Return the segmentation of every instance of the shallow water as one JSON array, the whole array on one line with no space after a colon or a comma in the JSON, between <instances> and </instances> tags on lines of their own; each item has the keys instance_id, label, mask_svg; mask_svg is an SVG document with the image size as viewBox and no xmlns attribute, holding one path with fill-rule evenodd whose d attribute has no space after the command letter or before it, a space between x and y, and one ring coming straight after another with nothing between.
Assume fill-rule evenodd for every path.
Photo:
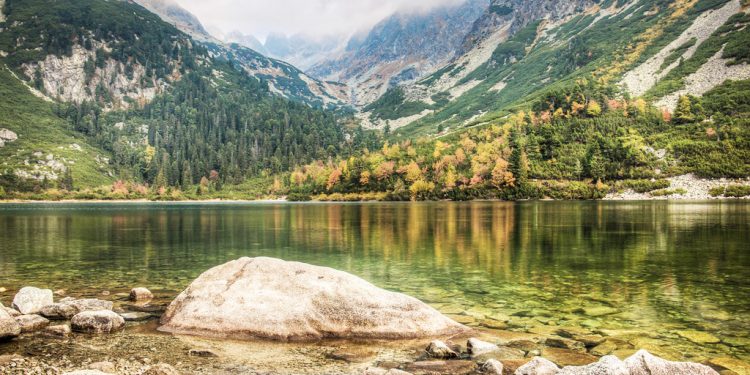
<instances>
[{"instance_id":1,"label":"shallow water","mask_svg":"<svg viewBox=\"0 0 750 375\"><path fill-rule=\"evenodd\" d=\"M148 286L162 301L169 301L205 269L242 256L269 256L327 266L351 272L379 286L410 294L471 325L486 325L488 321L501 322L511 330L544 333L559 325L586 327L591 330L632 330L649 333L642 346L661 347L670 357L697 360L726 355L750 362L750 202L648 202L529 202L309 204L263 203L246 204L220 203L37 204L0 204L0 286L9 290L0 294L0 301L7 305L18 288L27 285L66 290L71 295L96 295L102 291L123 292L134 286ZM722 340L718 343L695 343L680 331L704 331Z\"/></svg>"}]
</instances>

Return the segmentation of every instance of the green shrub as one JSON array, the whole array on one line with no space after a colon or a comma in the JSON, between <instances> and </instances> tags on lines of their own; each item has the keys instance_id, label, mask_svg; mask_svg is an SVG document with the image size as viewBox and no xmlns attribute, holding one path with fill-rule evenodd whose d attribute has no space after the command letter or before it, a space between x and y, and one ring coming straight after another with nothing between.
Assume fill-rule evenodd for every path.
<instances>
[{"instance_id":1,"label":"green shrub","mask_svg":"<svg viewBox=\"0 0 750 375\"><path fill-rule=\"evenodd\" d=\"M687 190L680 188L676 188L678 189L665 189L655 190L650 192L650 195L654 197L658 197L676 195L683 195L687 193Z\"/></svg>"},{"instance_id":2,"label":"green shrub","mask_svg":"<svg viewBox=\"0 0 750 375\"><path fill-rule=\"evenodd\" d=\"M750 186L744 185L731 185L726 187L724 194L725 197L741 198L743 197L750 196Z\"/></svg>"},{"instance_id":3,"label":"green shrub","mask_svg":"<svg viewBox=\"0 0 750 375\"><path fill-rule=\"evenodd\" d=\"M292 192L294 193L289 193L287 197L287 200L293 202L303 202L312 200L312 198L309 194L300 193Z\"/></svg>"},{"instance_id":4,"label":"green shrub","mask_svg":"<svg viewBox=\"0 0 750 375\"><path fill-rule=\"evenodd\" d=\"M669 188L672 184L667 180L662 179L653 181L649 180L629 180L622 183L623 187L631 189L638 193L644 193L651 192L655 190L664 189Z\"/></svg>"}]
</instances>

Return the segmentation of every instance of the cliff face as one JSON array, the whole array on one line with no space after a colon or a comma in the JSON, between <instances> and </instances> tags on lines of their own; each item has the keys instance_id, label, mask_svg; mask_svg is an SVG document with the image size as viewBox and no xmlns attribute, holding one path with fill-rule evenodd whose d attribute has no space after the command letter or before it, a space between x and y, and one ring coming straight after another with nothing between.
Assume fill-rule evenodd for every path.
<instances>
[{"instance_id":1,"label":"cliff face","mask_svg":"<svg viewBox=\"0 0 750 375\"><path fill-rule=\"evenodd\" d=\"M79 103L86 101L93 101L102 95L101 91L105 90L111 98L107 103L107 108L128 108L133 103L143 104L149 101L158 93L168 86L172 78L179 78L179 69L175 68L175 74L167 79L147 78L145 68L139 64L126 65L113 59L107 59L99 68L91 63L96 59L96 52L92 50L87 50L76 44L72 49L72 53L68 56L47 55L43 61L23 65L23 71L29 80L40 78L46 95L63 101ZM131 72L129 76L121 73L129 69ZM103 43L101 48L107 48Z\"/></svg>"},{"instance_id":2,"label":"cliff face","mask_svg":"<svg viewBox=\"0 0 750 375\"><path fill-rule=\"evenodd\" d=\"M564 1L554 0L492 0L486 12L477 20L464 40L460 54L466 53L479 43L499 29L507 27L508 33L512 35L535 20L545 19L552 21L558 21L581 12L597 4L594 0L568 0Z\"/></svg>"},{"instance_id":3,"label":"cliff face","mask_svg":"<svg viewBox=\"0 0 750 375\"><path fill-rule=\"evenodd\" d=\"M183 8L178 4L172 0L135 0L135 2L161 17L165 21L172 24L176 27L192 36L198 40L209 40L213 39L198 19L194 15Z\"/></svg>"},{"instance_id":4,"label":"cliff face","mask_svg":"<svg viewBox=\"0 0 750 375\"><path fill-rule=\"evenodd\" d=\"M268 82L269 86L274 94L311 105L330 108L349 105L348 92L339 85L321 81L306 74L298 68L296 64L291 65L266 56L274 56L270 48L266 48L255 37L237 32L232 32L228 34L223 42L209 34L197 18L191 13L172 0L134 0L139 4L199 42L205 45L213 55L233 60L241 65L248 74ZM290 51L301 51L300 46L306 43L297 41L294 45L285 47ZM302 59L293 61L302 63ZM283 60L291 62L289 58Z\"/></svg>"},{"instance_id":5,"label":"cliff face","mask_svg":"<svg viewBox=\"0 0 750 375\"><path fill-rule=\"evenodd\" d=\"M453 58L473 24L486 11L489 4L487 0L468 0L459 5L441 7L427 12L398 13L380 22L365 36L357 36L351 39L345 51L338 58L323 62L313 67L309 72L321 78L340 81L348 84L355 95L354 102L359 105L367 104L381 96L388 88L400 83L413 81Z\"/></svg>"}]
</instances>

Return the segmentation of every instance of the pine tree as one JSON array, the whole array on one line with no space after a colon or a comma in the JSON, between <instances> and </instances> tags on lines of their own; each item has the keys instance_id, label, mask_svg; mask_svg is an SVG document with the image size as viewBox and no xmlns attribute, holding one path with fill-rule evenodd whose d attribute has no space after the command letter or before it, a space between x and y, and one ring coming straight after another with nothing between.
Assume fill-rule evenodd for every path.
<instances>
[{"instance_id":1,"label":"pine tree","mask_svg":"<svg viewBox=\"0 0 750 375\"><path fill-rule=\"evenodd\" d=\"M60 189L71 191L74 189L73 177L72 176L72 171L70 167L68 167L59 183Z\"/></svg>"},{"instance_id":2,"label":"pine tree","mask_svg":"<svg viewBox=\"0 0 750 375\"><path fill-rule=\"evenodd\" d=\"M528 168L529 170L528 157L525 148L525 141L521 135L519 130L515 129L511 132L511 138L510 140L512 151L510 158L510 169L515 179L515 185L520 188L522 188L528 183Z\"/></svg>"},{"instance_id":3,"label":"pine tree","mask_svg":"<svg viewBox=\"0 0 750 375\"><path fill-rule=\"evenodd\" d=\"M674 119L676 123L682 124L694 122L695 120L694 114L693 114L691 101L689 97L685 95L679 97L677 105L674 112Z\"/></svg>"}]
</instances>

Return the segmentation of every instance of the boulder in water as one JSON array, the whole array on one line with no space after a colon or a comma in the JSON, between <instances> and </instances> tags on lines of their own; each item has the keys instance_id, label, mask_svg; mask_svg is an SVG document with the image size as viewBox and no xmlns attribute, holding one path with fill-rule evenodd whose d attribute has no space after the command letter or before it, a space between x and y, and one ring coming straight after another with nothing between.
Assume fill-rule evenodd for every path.
<instances>
[{"instance_id":1,"label":"boulder in water","mask_svg":"<svg viewBox=\"0 0 750 375\"><path fill-rule=\"evenodd\" d=\"M125 324L125 320L119 315L109 310L100 310L98 311L86 311L76 314L71 320L71 326L74 331L86 333L110 333L122 329Z\"/></svg>"},{"instance_id":2,"label":"boulder in water","mask_svg":"<svg viewBox=\"0 0 750 375\"><path fill-rule=\"evenodd\" d=\"M252 338L263 338L283 340L298 340L328 338L369 338L392 339L430 337L460 333L469 329L445 317L433 308L412 297L378 288L364 280L347 273L328 268L270 258L243 258L212 268L197 279L171 303L162 317L160 331L217 337Z\"/></svg>"},{"instance_id":3,"label":"boulder in water","mask_svg":"<svg viewBox=\"0 0 750 375\"><path fill-rule=\"evenodd\" d=\"M557 365L552 362L541 357L534 357L531 361L518 368L515 372L515 375L556 375L560 370Z\"/></svg>"},{"instance_id":4,"label":"boulder in water","mask_svg":"<svg viewBox=\"0 0 750 375\"><path fill-rule=\"evenodd\" d=\"M631 375L671 374L692 375L719 375L716 371L709 367L698 363L682 362L672 362L657 357L644 350L640 350L630 357L624 360L625 365Z\"/></svg>"},{"instance_id":5,"label":"boulder in water","mask_svg":"<svg viewBox=\"0 0 750 375\"><path fill-rule=\"evenodd\" d=\"M50 321L39 315L31 314L33 315L22 315L15 318L17 322L21 328L21 333L26 333L35 332L43 329L49 325Z\"/></svg>"},{"instance_id":6,"label":"boulder in water","mask_svg":"<svg viewBox=\"0 0 750 375\"><path fill-rule=\"evenodd\" d=\"M129 298L132 301L140 301L153 299L153 294L147 288L141 287L136 287L138 288L134 288L130 291Z\"/></svg>"},{"instance_id":7,"label":"boulder in water","mask_svg":"<svg viewBox=\"0 0 750 375\"><path fill-rule=\"evenodd\" d=\"M609 355L601 358L598 362L583 366L571 366L565 367L555 375L599 375L603 374L610 375L629 375L629 371L625 365L625 363L615 356Z\"/></svg>"},{"instance_id":8,"label":"boulder in water","mask_svg":"<svg viewBox=\"0 0 750 375\"><path fill-rule=\"evenodd\" d=\"M4 340L11 339L21 334L21 328L14 318L3 309L0 309L0 341Z\"/></svg>"},{"instance_id":9,"label":"boulder in water","mask_svg":"<svg viewBox=\"0 0 750 375\"><path fill-rule=\"evenodd\" d=\"M53 294L51 290L47 289L41 289L34 287L24 287L16 294L13 300L12 306L22 314L37 314L43 307L53 303Z\"/></svg>"},{"instance_id":10,"label":"boulder in water","mask_svg":"<svg viewBox=\"0 0 750 375\"><path fill-rule=\"evenodd\" d=\"M54 320L65 320L70 319L75 315L81 312L88 311L93 311L112 310L114 302L96 299L75 299L69 298L53 304L43 307L40 312L46 318Z\"/></svg>"}]
</instances>

